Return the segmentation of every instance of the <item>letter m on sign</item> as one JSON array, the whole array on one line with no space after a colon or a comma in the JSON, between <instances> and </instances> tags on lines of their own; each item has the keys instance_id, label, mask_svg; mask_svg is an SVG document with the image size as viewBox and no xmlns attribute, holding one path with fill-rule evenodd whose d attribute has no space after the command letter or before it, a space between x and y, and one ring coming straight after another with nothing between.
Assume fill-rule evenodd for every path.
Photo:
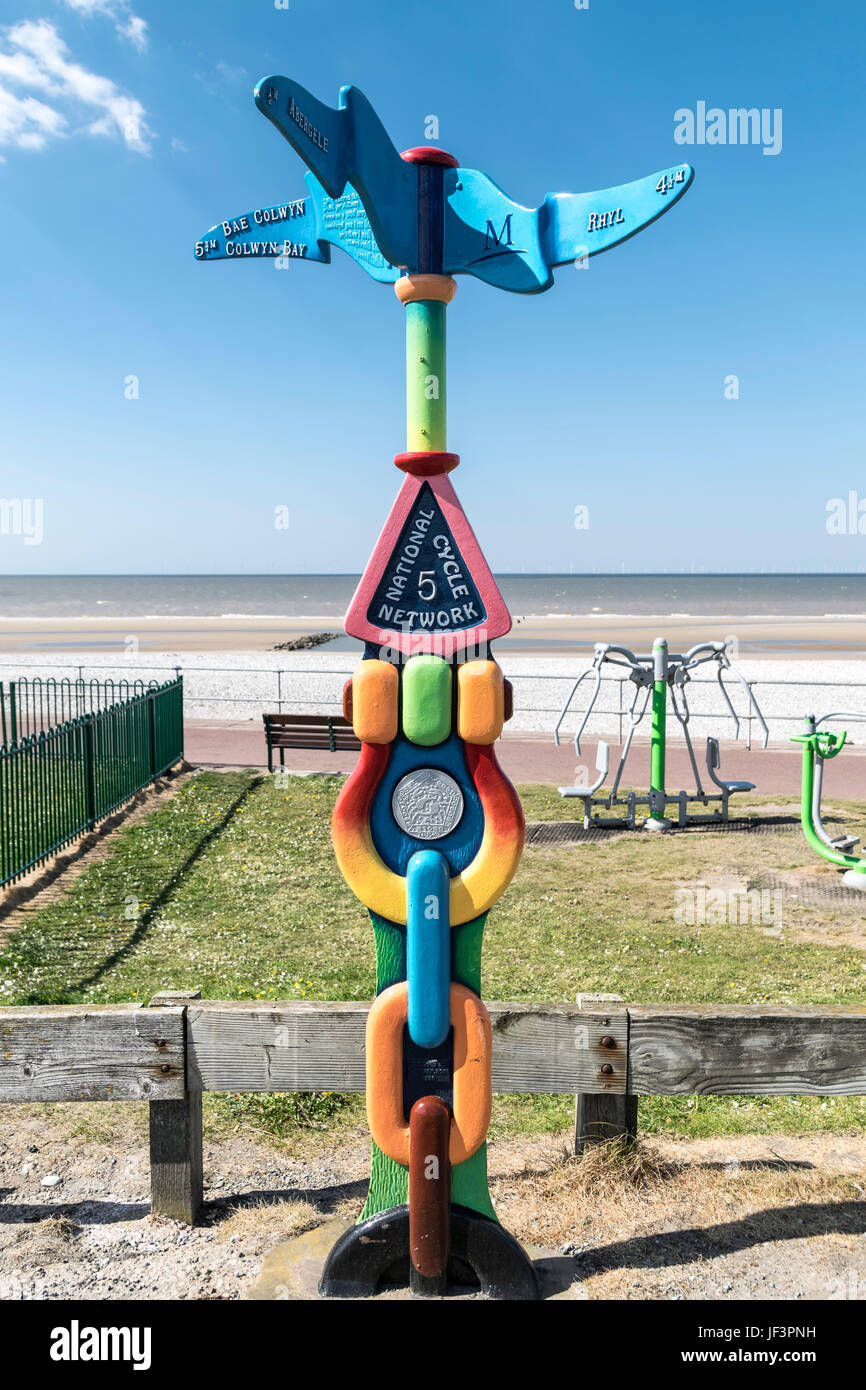
<instances>
[{"instance_id":1,"label":"letter m on sign","mask_svg":"<svg viewBox=\"0 0 866 1390\"><path fill-rule=\"evenodd\" d=\"M511 224L513 214L509 213L505 218L501 231L497 234L493 225L492 219L487 219L485 238L485 249L490 249L491 243L498 246L502 243L509 246L513 244Z\"/></svg>"}]
</instances>

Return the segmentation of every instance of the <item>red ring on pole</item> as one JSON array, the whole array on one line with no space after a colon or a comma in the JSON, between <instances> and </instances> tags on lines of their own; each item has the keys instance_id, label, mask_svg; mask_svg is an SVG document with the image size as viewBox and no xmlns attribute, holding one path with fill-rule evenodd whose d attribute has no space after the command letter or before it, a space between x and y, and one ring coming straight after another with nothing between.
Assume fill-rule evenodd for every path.
<instances>
[{"instance_id":1,"label":"red ring on pole","mask_svg":"<svg viewBox=\"0 0 866 1390\"><path fill-rule=\"evenodd\" d=\"M457 467L460 461L460 456L454 453L435 451L402 452L394 456L394 463L401 470L414 476L425 478L449 473Z\"/></svg>"},{"instance_id":2,"label":"red ring on pole","mask_svg":"<svg viewBox=\"0 0 866 1390\"><path fill-rule=\"evenodd\" d=\"M458 159L440 148L432 146L410 148L402 152L400 156L404 161L415 164L428 164L454 168L460 167Z\"/></svg>"}]
</instances>

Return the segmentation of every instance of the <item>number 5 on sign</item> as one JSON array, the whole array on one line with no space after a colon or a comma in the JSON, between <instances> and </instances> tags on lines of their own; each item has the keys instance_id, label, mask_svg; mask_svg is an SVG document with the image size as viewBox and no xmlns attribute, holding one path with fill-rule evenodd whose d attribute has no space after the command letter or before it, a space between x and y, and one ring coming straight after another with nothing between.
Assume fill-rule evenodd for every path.
<instances>
[{"instance_id":1,"label":"number 5 on sign","mask_svg":"<svg viewBox=\"0 0 866 1390\"><path fill-rule=\"evenodd\" d=\"M419 575L418 590L418 595L421 600L428 603L433 601L437 595L437 588L434 577L435 571L420 571Z\"/></svg>"}]
</instances>

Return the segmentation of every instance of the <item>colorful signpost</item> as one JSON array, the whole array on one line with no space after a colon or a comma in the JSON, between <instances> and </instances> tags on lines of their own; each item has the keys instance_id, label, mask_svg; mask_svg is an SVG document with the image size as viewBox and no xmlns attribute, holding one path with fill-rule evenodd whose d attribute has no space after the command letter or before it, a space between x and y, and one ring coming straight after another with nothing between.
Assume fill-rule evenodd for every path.
<instances>
[{"instance_id":1,"label":"colorful signpost","mask_svg":"<svg viewBox=\"0 0 866 1390\"><path fill-rule=\"evenodd\" d=\"M453 275L470 274L512 292L533 293L551 287L553 267L600 253L648 226L684 194L693 176L687 164L600 193L548 195L537 209L521 208L486 177L433 146L398 153L366 98L354 87L342 88L338 109L329 108L285 76L261 81L255 103L309 166L306 197L232 217L212 228L195 246L198 260L281 256L326 262L337 245L377 280L392 283L406 314L407 444L393 461L406 477L346 616L345 630L365 642L364 656L344 692L344 708L362 744L359 762L337 799L332 825L335 856L348 884L370 913L377 951L377 993L366 1028L367 1108L373 1144L369 1195L358 1223L337 1242L324 1267L321 1293L349 1298L374 1294L384 1276L402 1278L418 1295L444 1295L450 1277L468 1276L488 1298L531 1299L538 1296L533 1266L516 1241L498 1224L488 1193L485 1146L491 1106L491 1025L480 995L482 937L487 914L511 881L523 852L524 822L518 797L497 763L494 747L512 710L511 690L492 654L492 642L510 631L510 615L449 479L460 458L447 450L445 313L457 289Z\"/></svg>"}]
</instances>

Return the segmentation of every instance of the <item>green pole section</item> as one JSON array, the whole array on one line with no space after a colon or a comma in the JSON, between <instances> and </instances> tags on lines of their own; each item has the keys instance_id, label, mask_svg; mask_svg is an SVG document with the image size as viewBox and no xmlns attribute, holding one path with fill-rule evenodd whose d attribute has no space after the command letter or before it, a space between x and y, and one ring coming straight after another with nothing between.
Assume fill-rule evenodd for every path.
<instances>
[{"instance_id":1,"label":"green pole section","mask_svg":"<svg viewBox=\"0 0 866 1390\"><path fill-rule=\"evenodd\" d=\"M438 301L418 300L406 304L407 415L407 452L446 451L446 303Z\"/></svg>"},{"instance_id":2,"label":"green pole section","mask_svg":"<svg viewBox=\"0 0 866 1390\"><path fill-rule=\"evenodd\" d=\"M666 733L667 667L668 645L666 639L657 639L653 644L654 678L652 701L651 747L651 773L650 777L651 813L660 820L665 818L665 767Z\"/></svg>"}]
</instances>

